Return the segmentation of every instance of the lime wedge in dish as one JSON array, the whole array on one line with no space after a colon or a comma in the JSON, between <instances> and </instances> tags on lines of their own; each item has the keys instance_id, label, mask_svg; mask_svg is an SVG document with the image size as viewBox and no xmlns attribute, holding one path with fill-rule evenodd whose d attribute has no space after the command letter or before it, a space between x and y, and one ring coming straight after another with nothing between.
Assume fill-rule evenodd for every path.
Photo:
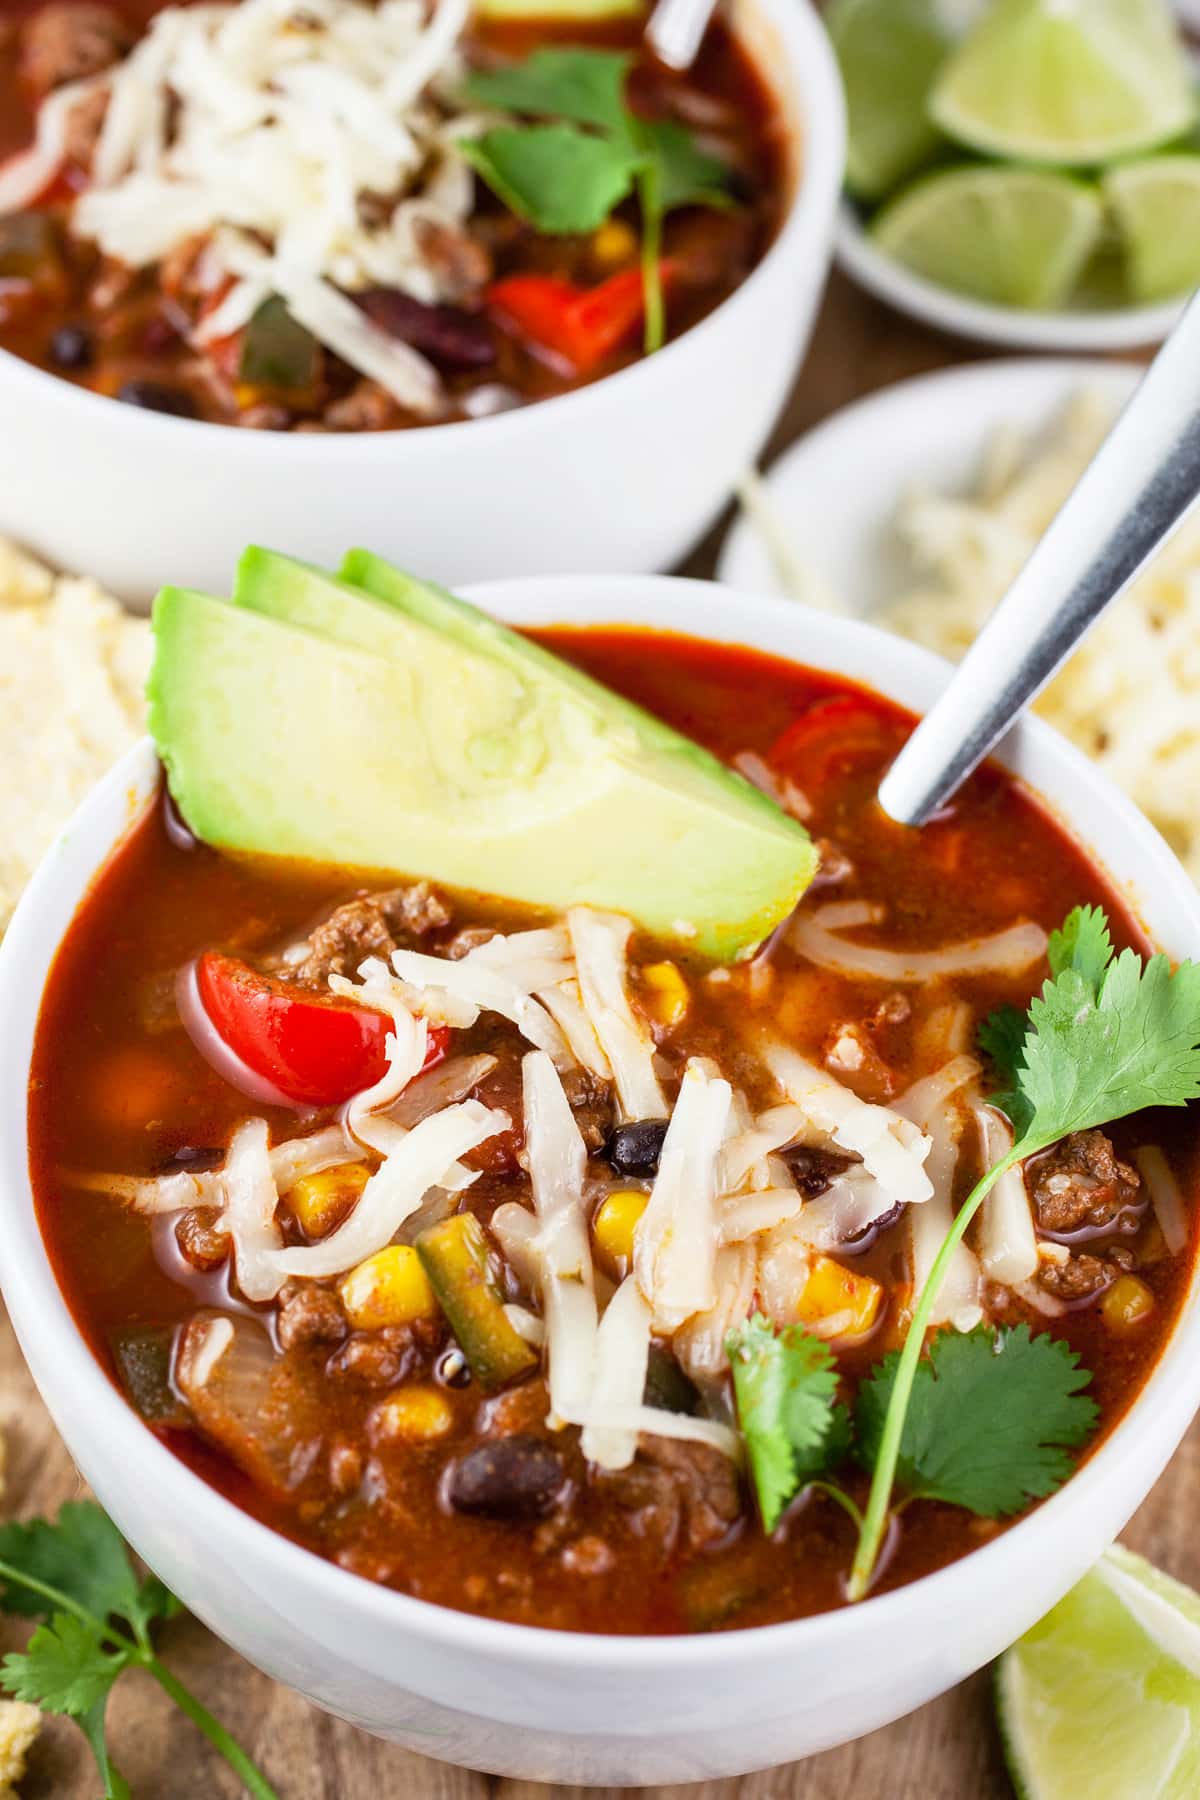
<instances>
[{"instance_id":1,"label":"lime wedge in dish","mask_svg":"<svg viewBox=\"0 0 1200 1800\"><path fill-rule=\"evenodd\" d=\"M1048 311L1064 304L1103 234L1103 206L1094 187L1056 172L1015 168L970 166L938 173L918 180L883 209L870 226L870 235L883 251L931 282L989 303Z\"/></svg>"},{"instance_id":2,"label":"lime wedge in dish","mask_svg":"<svg viewBox=\"0 0 1200 1800\"><path fill-rule=\"evenodd\" d=\"M1096 165L1161 144L1189 129L1197 114L1193 76L1165 0L999 0L943 65L930 96L930 117L947 135L976 150L1013 159L1053 164Z\"/></svg>"},{"instance_id":3,"label":"lime wedge in dish","mask_svg":"<svg viewBox=\"0 0 1200 1800\"><path fill-rule=\"evenodd\" d=\"M1182 153L1137 160L1108 171L1101 188L1124 249L1127 285L1132 299L1148 302L1186 294L1200 284L1200 154Z\"/></svg>"},{"instance_id":4,"label":"lime wedge in dish","mask_svg":"<svg viewBox=\"0 0 1200 1800\"><path fill-rule=\"evenodd\" d=\"M846 89L849 131L846 168L847 188L863 199L879 199L932 159L945 140L929 119L927 103L933 80L956 35L951 0L834 0L825 17Z\"/></svg>"},{"instance_id":5,"label":"lime wedge in dish","mask_svg":"<svg viewBox=\"0 0 1200 1800\"><path fill-rule=\"evenodd\" d=\"M1200 1791L1200 1596L1118 1545L1041 1621L998 1660L995 1679L997 1714L1010 1773L1020 1800L1178 1800L1193 1800Z\"/></svg>"}]
</instances>

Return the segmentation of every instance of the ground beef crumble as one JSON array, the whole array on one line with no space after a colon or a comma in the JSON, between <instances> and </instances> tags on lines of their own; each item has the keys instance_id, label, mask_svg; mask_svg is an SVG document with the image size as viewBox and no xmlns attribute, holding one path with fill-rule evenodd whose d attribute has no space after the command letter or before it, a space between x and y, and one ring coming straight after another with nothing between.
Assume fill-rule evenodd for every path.
<instances>
[{"instance_id":1,"label":"ground beef crumble","mask_svg":"<svg viewBox=\"0 0 1200 1800\"><path fill-rule=\"evenodd\" d=\"M394 949L423 939L451 923L451 911L443 898L429 883L424 881L375 894L364 894L338 907L310 934L299 956L287 954L274 962L274 971L305 987L325 990L331 973L350 977L368 957L388 957Z\"/></svg>"},{"instance_id":2,"label":"ground beef crumble","mask_svg":"<svg viewBox=\"0 0 1200 1800\"><path fill-rule=\"evenodd\" d=\"M1121 1212L1138 1203L1141 1184L1137 1171L1117 1158L1110 1140L1098 1130L1073 1133L1029 1165L1025 1176L1041 1232L1070 1233L1086 1227L1100 1229L1111 1224Z\"/></svg>"}]
</instances>

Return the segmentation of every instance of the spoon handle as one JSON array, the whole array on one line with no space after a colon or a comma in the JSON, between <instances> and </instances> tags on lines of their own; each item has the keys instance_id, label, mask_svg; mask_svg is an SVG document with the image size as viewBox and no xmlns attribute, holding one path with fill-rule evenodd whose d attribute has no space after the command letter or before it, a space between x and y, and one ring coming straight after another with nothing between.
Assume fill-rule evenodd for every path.
<instances>
[{"instance_id":1,"label":"spoon handle","mask_svg":"<svg viewBox=\"0 0 1200 1800\"><path fill-rule=\"evenodd\" d=\"M949 684L896 759L878 791L881 805L898 822L923 825L960 785L1048 681L1108 605L1125 590L1200 495L1200 297L1195 296L1092 461L1028 559Z\"/></svg>"}]
</instances>

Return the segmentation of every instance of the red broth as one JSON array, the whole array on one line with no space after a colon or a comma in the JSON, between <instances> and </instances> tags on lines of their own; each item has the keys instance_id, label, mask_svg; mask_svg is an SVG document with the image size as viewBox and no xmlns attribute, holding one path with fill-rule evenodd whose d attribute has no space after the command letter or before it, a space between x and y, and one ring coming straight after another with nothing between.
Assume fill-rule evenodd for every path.
<instances>
[{"instance_id":1,"label":"red broth","mask_svg":"<svg viewBox=\"0 0 1200 1800\"><path fill-rule=\"evenodd\" d=\"M683 1468L639 1459L623 1480L589 1470L573 1430L547 1431L545 1389L537 1374L490 1399L461 1377L444 1324L405 1332L363 1331L292 1345L280 1359L279 1401L304 1452L291 1486L261 1479L239 1441L217 1441L186 1419L155 1427L169 1448L228 1498L315 1552L406 1593L473 1613L578 1631L664 1633L752 1626L839 1607L854 1543L845 1513L816 1493L796 1505L767 1540L744 1485L699 1455ZM68 1306L102 1366L118 1380L114 1349L142 1331L180 1331L199 1308L231 1305L228 1263L202 1273L180 1254L172 1220L148 1222L117 1199L78 1186L79 1173L156 1174L185 1148L219 1149L248 1112L262 1112L278 1137L296 1134L296 1114L251 1105L199 1056L173 1009L175 971L212 947L252 961L297 937L360 886L348 872L249 861L182 844L158 804L129 835L84 900L53 967L38 1026L30 1094L31 1159L40 1224ZM727 758L767 757L805 793L825 870L805 909L836 897L875 900L888 909L874 936L890 946L938 947L1033 919L1049 930L1081 901L1105 906L1117 943L1147 948L1141 928L1088 857L1019 783L991 763L975 775L940 819L920 834L889 822L873 801L879 778L914 723L904 710L837 679L762 654L649 631L542 631L540 640ZM892 1093L946 1060L938 1021L960 1004L968 1033L999 1002L1025 1004L1045 972L948 978L905 988L903 1009L888 985L820 971L778 942L768 964L742 965L713 981L709 967L634 937L630 963L640 969L673 955L690 994L683 1021L654 1031L671 1068L687 1054L714 1055L756 1106L770 1102L745 1043L748 1017L817 1060L848 1021L871 1049L864 1098ZM1190 1245L1171 1257L1148 1205L1090 1237L1080 1253L1127 1256L1151 1306L1134 1327L1115 1330L1099 1292L1049 1319L1013 1293L988 1298L992 1317L1066 1339L1092 1372L1101 1441L1136 1397L1171 1331L1194 1255L1196 1148L1192 1116L1140 1114L1111 1131L1119 1156L1151 1142L1163 1145L1188 1199ZM516 1520L466 1514L446 1502L447 1464L508 1432L560 1458L566 1484L552 1508ZM901 1335L910 1277L903 1218L842 1260L882 1289L881 1312L866 1338L835 1345L846 1392ZM951 1507L921 1501L907 1507L878 1585L889 1589L954 1561L1004 1528ZM514 1030L492 1018L463 1033L456 1048L498 1056L479 1097L520 1109ZM389 1394L415 1386L436 1396L445 1431L421 1443L381 1435L379 1408ZM498 1203L528 1197L528 1181L508 1146L493 1158L465 1200L485 1226ZM452 919L426 940L436 951L460 928L542 922L536 914L477 896L451 894ZM653 991L635 975L635 1003L652 1017ZM257 1312L280 1342L282 1314L232 1301ZM964 1154L957 1182L961 1193L979 1171ZM866 1480L850 1473L846 1482L862 1499Z\"/></svg>"}]
</instances>

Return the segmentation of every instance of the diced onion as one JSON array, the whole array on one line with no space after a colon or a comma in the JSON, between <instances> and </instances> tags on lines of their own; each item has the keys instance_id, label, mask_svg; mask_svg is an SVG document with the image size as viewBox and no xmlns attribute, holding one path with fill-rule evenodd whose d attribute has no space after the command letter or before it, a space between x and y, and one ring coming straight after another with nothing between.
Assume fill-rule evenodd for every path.
<instances>
[{"instance_id":1,"label":"diced onion","mask_svg":"<svg viewBox=\"0 0 1200 1800\"><path fill-rule=\"evenodd\" d=\"M1016 1286L1031 1279L1038 1272L1039 1256L1033 1219L1021 1164L1016 1164L1001 1176L984 1200L978 1238L980 1265L986 1278L1007 1286ZM1012 1150L1014 1139L1011 1125L994 1107L979 1105L973 1109L979 1128L985 1168L990 1168Z\"/></svg>"},{"instance_id":2,"label":"diced onion","mask_svg":"<svg viewBox=\"0 0 1200 1800\"><path fill-rule=\"evenodd\" d=\"M410 1129L432 1113L466 1098L485 1076L497 1066L497 1057L486 1054L451 1058L413 1079L390 1110L389 1115L392 1121L405 1129Z\"/></svg>"},{"instance_id":3,"label":"diced onion","mask_svg":"<svg viewBox=\"0 0 1200 1800\"><path fill-rule=\"evenodd\" d=\"M933 1196L926 1204L909 1210L912 1246L914 1302L919 1302L930 1280L934 1263L953 1224L953 1193L962 1115L951 1100L944 1100L927 1120L931 1144L927 1168L933 1183ZM958 1331L969 1331L983 1320L979 1266L975 1255L964 1242L957 1243L940 1280L929 1321L932 1325L949 1323Z\"/></svg>"},{"instance_id":4,"label":"diced onion","mask_svg":"<svg viewBox=\"0 0 1200 1800\"><path fill-rule=\"evenodd\" d=\"M1149 1145L1140 1147L1134 1153L1134 1160L1145 1183L1167 1250L1173 1255L1179 1254L1186 1246L1188 1239L1188 1224L1186 1208L1177 1182L1160 1147Z\"/></svg>"},{"instance_id":5,"label":"diced onion","mask_svg":"<svg viewBox=\"0 0 1200 1800\"><path fill-rule=\"evenodd\" d=\"M828 921L833 908L826 907L809 916L799 912L789 928L792 946L813 964L847 974L871 977L899 984L926 982L938 977L998 971L1016 974L1040 960L1045 954L1047 939L1044 929L1029 921L988 937L965 940L942 949L925 951L894 950L854 943L839 935ZM843 923L848 915L840 905L834 916Z\"/></svg>"},{"instance_id":6,"label":"diced onion","mask_svg":"<svg viewBox=\"0 0 1200 1800\"><path fill-rule=\"evenodd\" d=\"M261 1303L275 1298L284 1280L276 1265L282 1239L275 1217L278 1199L268 1148L268 1127L263 1119L250 1119L237 1129L229 1146L222 1174L224 1201L221 1223L232 1239L234 1264L239 1285L248 1300Z\"/></svg>"}]
</instances>

